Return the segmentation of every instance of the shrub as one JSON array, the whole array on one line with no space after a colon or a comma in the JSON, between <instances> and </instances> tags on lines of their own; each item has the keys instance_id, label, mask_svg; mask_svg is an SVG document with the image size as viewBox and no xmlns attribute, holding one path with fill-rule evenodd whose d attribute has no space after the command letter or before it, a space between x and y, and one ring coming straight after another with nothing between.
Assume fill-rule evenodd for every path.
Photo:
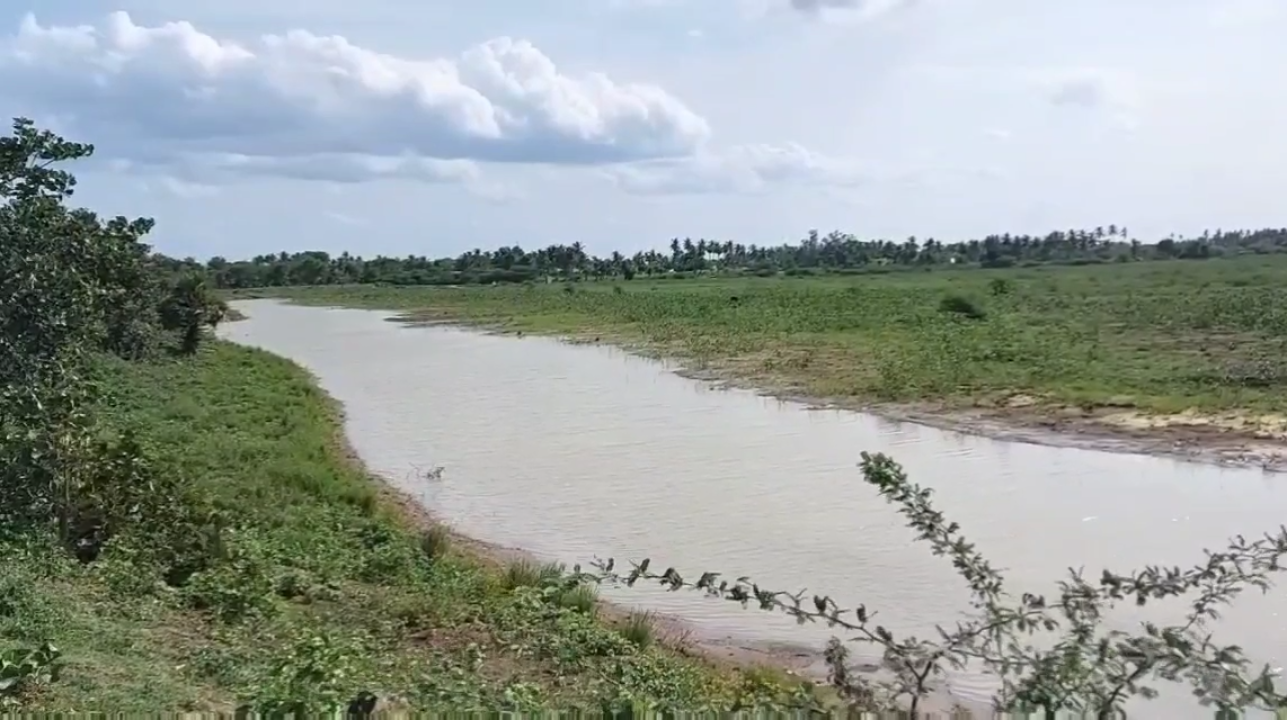
<instances>
[{"instance_id":1,"label":"shrub","mask_svg":"<svg viewBox=\"0 0 1287 720\"><path fill-rule=\"evenodd\" d=\"M958 295L950 295L942 299L939 304L940 312L964 317L973 320L980 320L986 317L985 311L968 298Z\"/></svg>"},{"instance_id":2,"label":"shrub","mask_svg":"<svg viewBox=\"0 0 1287 720\"><path fill-rule=\"evenodd\" d=\"M508 564L502 580L503 586L508 590L513 590L525 587L540 588L557 581L564 575L565 569L563 565L556 563L540 563L526 559L519 559Z\"/></svg>"},{"instance_id":3,"label":"shrub","mask_svg":"<svg viewBox=\"0 0 1287 720\"><path fill-rule=\"evenodd\" d=\"M435 561L445 556L451 548L451 534L447 527L436 525L423 531L419 538L419 547L425 558L431 562Z\"/></svg>"},{"instance_id":4,"label":"shrub","mask_svg":"<svg viewBox=\"0 0 1287 720\"><path fill-rule=\"evenodd\" d=\"M653 620L653 615L649 612L632 612L625 619L619 631L622 636L633 645L641 649L645 649L652 645L655 639L655 632Z\"/></svg>"},{"instance_id":5,"label":"shrub","mask_svg":"<svg viewBox=\"0 0 1287 720\"><path fill-rule=\"evenodd\" d=\"M585 614L594 614L597 606L598 594L596 587L585 583L577 583L576 585L561 592L557 597L558 604L562 607Z\"/></svg>"}]
</instances>

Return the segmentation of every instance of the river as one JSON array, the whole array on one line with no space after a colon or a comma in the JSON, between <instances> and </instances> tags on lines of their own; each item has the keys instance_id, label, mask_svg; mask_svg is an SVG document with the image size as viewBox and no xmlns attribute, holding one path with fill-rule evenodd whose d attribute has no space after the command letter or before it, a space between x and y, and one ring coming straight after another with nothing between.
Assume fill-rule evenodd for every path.
<instances>
[{"instance_id":1,"label":"river","mask_svg":"<svg viewBox=\"0 0 1287 720\"><path fill-rule=\"evenodd\" d=\"M369 467L421 501L464 534L572 564L598 557L644 558L693 576L706 569L753 577L769 588L827 593L849 606L864 602L893 631L931 635L934 623L950 623L965 606L967 593L946 559L932 556L856 468L861 451L885 452L903 465L913 481L934 488L936 503L1007 576L1010 588L1049 593L1068 566L1124 571L1147 564L1191 565L1238 533L1255 538L1287 520L1287 475L1203 465L1162 458L990 440L846 411L820 410L683 378L669 366L602 346L575 346L544 338L500 336L444 327L416 327L387 321L389 313L295 306L266 299L234 303L249 318L220 328L222 337L287 357L312 371L326 390L345 405L347 437ZM821 645L832 631L689 594L637 589L612 593L611 598L682 617L703 636ZM1287 662L1287 591L1242 596L1218 627L1217 641L1241 643L1254 661ZM1179 688L1144 706L1143 717L1208 718ZM984 701L994 685L984 676L958 672L948 682L954 696ZM1149 619L1173 622L1183 607L1147 607ZM1128 630L1143 616L1130 609L1113 619ZM425 481L423 472L443 467L441 480Z\"/></svg>"}]
</instances>

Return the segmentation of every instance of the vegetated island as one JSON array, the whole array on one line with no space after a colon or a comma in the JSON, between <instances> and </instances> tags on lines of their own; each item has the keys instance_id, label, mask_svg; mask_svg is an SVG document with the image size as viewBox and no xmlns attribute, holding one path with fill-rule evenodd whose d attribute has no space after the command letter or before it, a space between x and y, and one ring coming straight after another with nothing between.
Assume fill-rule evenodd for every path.
<instances>
[{"instance_id":1,"label":"vegetated island","mask_svg":"<svg viewBox=\"0 0 1287 720\"><path fill-rule=\"evenodd\" d=\"M492 329L619 344L644 354L680 359L694 376L754 388L777 395L1006 438L1153 453L1167 453L1277 468L1286 460L1287 413L1287 230L1219 232L1145 245L1125 238L1125 230L1111 225L1093 230L1056 232L1042 237L1000 235L960 243L860 241L837 233L771 249L691 240L672 243L671 252L590 258L578 244L528 252L512 247L444 259L333 257L321 252L267 255L247 261L177 261L173 268L202 273L232 297L276 296L307 304L398 310L407 321L469 324Z\"/></svg>"},{"instance_id":2,"label":"vegetated island","mask_svg":"<svg viewBox=\"0 0 1287 720\"><path fill-rule=\"evenodd\" d=\"M0 145L0 610L0 705L25 712L239 712L257 716L368 715L377 710L547 710L579 707L610 716L647 710L783 710L812 715L907 706L917 718L946 668L973 658L1003 678L1002 708L1117 712L1127 697L1151 693L1143 681L1180 677L1223 709L1284 705L1268 667L1258 673L1236 650L1210 644L1204 624L1227 599L1283 569L1287 533L1232 545L1189 570L1152 569L1090 581L1074 574L1052 599L1002 592L1002 578L889 457L862 454L862 478L900 511L918 536L957 567L981 611L930 640L893 637L863 607L844 611L828 597L800 598L705 573L691 580L640 564L577 574L521 561L497 564L365 472L344 446L337 407L301 368L279 357L211 339L210 329L234 318L204 272L191 272L143 244L150 219L106 218L67 206L75 180L59 164L91 155L93 147L71 143L20 118ZM637 322L659 342L732 342L747 352L748 325L863 318L939 294L898 287L750 286L745 299L720 283L686 285L688 296L603 284L593 295L572 282L557 290L528 287L480 291L425 315L559 331L623 331L627 291L637 306L681 318L722 307L723 335L705 314L696 322ZM827 647L827 688L766 668L722 666L660 641L648 616L617 613L596 601L595 582L650 580L831 624L881 649L888 683L855 673L839 640ZM1192 616L1181 626L1108 634L1099 620L1113 603L1192 594ZM964 297L903 309L934 331L964 337L995 315ZM816 298L848 294L887 303L815 318ZM386 304L389 290L340 290L352 302ZM1046 650L1026 644L1032 628L1063 634ZM539 303L543 311L517 315L507 304L516 297ZM1009 283L989 283L993 298L1021 296ZM312 299L329 302L328 289L314 289ZM1247 310L1215 317L1247 320Z\"/></svg>"}]
</instances>

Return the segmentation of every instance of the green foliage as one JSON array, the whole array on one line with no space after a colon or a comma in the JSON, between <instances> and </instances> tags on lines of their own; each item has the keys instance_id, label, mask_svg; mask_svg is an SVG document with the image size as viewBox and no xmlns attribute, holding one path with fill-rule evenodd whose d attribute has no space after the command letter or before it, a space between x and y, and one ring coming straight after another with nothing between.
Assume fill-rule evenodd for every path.
<instances>
[{"instance_id":1,"label":"green foliage","mask_svg":"<svg viewBox=\"0 0 1287 720\"><path fill-rule=\"evenodd\" d=\"M556 602L561 606L588 615L595 613L598 601L597 586L582 583L567 589L562 590Z\"/></svg>"},{"instance_id":2,"label":"green foliage","mask_svg":"<svg viewBox=\"0 0 1287 720\"><path fill-rule=\"evenodd\" d=\"M451 535L449 530L442 526L435 526L421 532L419 539L419 547L425 559L431 562L443 558L451 550Z\"/></svg>"},{"instance_id":3,"label":"green foliage","mask_svg":"<svg viewBox=\"0 0 1287 720\"><path fill-rule=\"evenodd\" d=\"M61 669L61 652L51 644L47 642L34 649L15 649L0 653L0 702L6 705L17 704L25 693L33 689L34 685L51 683L56 680Z\"/></svg>"},{"instance_id":4,"label":"green foliage","mask_svg":"<svg viewBox=\"0 0 1287 720\"><path fill-rule=\"evenodd\" d=\"M200 343L204 329L208 327L212 329L225 319L227 312L227 305L214 296L203 276L190 273L174 282L160 307L160 318L164 328L180 333L181 349L184 354L194 354Z\"/></svg>"},{"instance_id":5,"label":"green foliage","mask_svg":"<svg viewBox=\"0 0 1287 720\"><path fill-rule=\"evenodd\" d=\"M986 312L974 302L962 295L949 295L941 300L939 304L940 312L963 317L972 320L983 320L986 316Z\"/></svg>"},{"instance_id":6,"label":"green foliage","mask_svg":"<svg viewBox=\"0 0 1287 720\"><path fill-rule=\"evenodd\" d=\"M523 558L508 563L505 569L504 580L504 586L510 590L527 587L540 588L560 580L564 573L565 568L557 563L541 563Z\"/></svg>"},{"instance_id":7,"label":"green foliage","mask_svg":"<svg viewBox=\"0 0 1287 720\"><path fill-rule=\"evenodd\" d=\"M653 616L647 612L632 612L626 618L621 629L622 636L630 643L641 648L645 648L651 645L654 640Z\"/></svg>"}]
</instances>

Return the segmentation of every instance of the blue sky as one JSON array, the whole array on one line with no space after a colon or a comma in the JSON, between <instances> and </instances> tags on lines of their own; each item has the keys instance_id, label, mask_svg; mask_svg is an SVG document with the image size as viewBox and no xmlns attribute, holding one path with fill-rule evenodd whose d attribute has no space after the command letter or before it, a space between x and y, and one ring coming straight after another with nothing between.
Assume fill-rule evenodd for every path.
<instances>
[{"instance_id":1,"label":"blue sky","mask_svg":"<svg viewBox=\"0 0 1287 720\"><path fill-rule=\"evenodd\" d=\"M1287 4L1277 0L1083 0L1073 3L994 0L423 0L233 0L202 4L136 0L29 0L0 8L0 101L7 116L24 115L99 149L95 160L80 167L81 201L105 213L155 216L154 243L168 254L239 257L282 250L444 255L479 247L580 241L596 253L664 246L672 235L773 243L835 228L865 236L954 238L1116 223L1147 242L1174 231L1285 224L1279 188L1287 184L1287 78Z\"/></svg>"}]
</instances>

